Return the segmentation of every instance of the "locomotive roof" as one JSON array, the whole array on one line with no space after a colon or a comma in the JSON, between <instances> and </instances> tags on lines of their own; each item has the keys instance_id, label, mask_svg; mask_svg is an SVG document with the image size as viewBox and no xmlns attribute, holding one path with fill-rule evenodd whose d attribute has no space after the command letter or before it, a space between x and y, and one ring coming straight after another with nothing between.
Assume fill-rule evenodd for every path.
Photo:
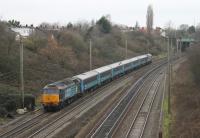
<instances>
[{"instance_id":1,"label":"locomotive roof","mask_svg":"<svg viewBox=\"0 0 200 138\"><path fill-rule=\"evenodd\" d=\"M74 76L73 78L77 78L83 80L84 80L91 77L98 75L99 74L95 71L93 70L91 71L90 71L83 73L79 75Z\"/></svg>"},{"instance_id":2,"label":"locomotive roof","mask_svg":"<svg viewBox=\"0 0 200 138\"><path fill-rule=\"evenodd\" d=\"M67 78L62 80L61 80L47 85L45 88L54 87L55 87L59 89L65 88L70 85L74 83L72 78Z\"/></svg>"}]
</instances>

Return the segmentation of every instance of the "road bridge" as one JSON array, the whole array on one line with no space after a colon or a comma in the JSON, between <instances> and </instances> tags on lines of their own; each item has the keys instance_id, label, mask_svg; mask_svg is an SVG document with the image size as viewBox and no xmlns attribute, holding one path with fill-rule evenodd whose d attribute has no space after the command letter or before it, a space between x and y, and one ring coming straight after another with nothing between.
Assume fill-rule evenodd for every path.
<instances>
[{"instance_id":1,"label":"road bridge","mask_svg":"<svg viewBox=\"0 0 200 138\"><path fill-rule=\"evenodd\" d=\"M189 47L191 44L195 42L196 41L192 38L179 38L181 39L177 39L178 45L180 49L181 47L181 51L185 51L185 48Z\"/></svg>"}]
</instances>

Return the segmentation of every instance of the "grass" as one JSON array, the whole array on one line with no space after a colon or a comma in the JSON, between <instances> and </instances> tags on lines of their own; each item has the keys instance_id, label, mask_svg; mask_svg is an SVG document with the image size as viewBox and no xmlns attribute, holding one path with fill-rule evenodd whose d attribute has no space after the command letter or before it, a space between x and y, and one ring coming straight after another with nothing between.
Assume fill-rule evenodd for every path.
<instances>
[{"instance_id":1,"label":"grass","mask_svg":"<svg viewBox=\"0 0 200 138\"><path fill-rule=\"evenodd\" d=\"M170 124L170 136L174 138L176 137L187 138L199 138L200 134L199 127L200 129L200 115L199 117L200 112L199 107L200 103L199 101L200 97L199 88L200 90L199 85L195 83L191 69L191 67L192 61L190 58L179 65L174 75L174 80L172 92L172 116L171 118L172 120ZM198 61L199 56L197 56L194 60L196 60L195 63ZM191 53L189 54L195 54L195 52ZM195 75L199 77L199 76L200 75L196 74ZM199 64L196 65L199 66Z\"/></svg>"},{"instance_id":2,"label":"grass","mask_svg":"<svg viewBox=\"0 0 200 138\"><path fill-rule=\"evenodd\" d=\"M40 108L41 106L41 96L37 96L39 97L36 97L35 104L35 108Z\"/></svg>"},{"instance_id":3,"label":"grass","mask_svg":"<svg viewBox=\"0 0 200 138\"><path fill-rule=\"evenodd\" d=\"M3 125L5 123L6 119L7 118L1 118L0 116L0 125Z\"/></svg>"},{"instance_id":4,"label":"grass","mask_svg":"<svg viewBox=\"0 0 200 138\"><path fill-rule=\"evenodd\" d=\"M0 93L9 93L10 94L15 93L19 93L19 88L13 86L7 85L9 84L4 84L0 83Z\"/></svg>"},{"instance_id":5,"label":"grass","mask_svg":"<svg viewBox=\"0 0 200 138\"><path fill-rule=\"evenodd\" d=\"M163 58L167 57L167 53L165 52L160 53L157 57L159 58Z\"/></svg>"},{"instance_id":6,"label":"grass","mask_svg":"<svg viewBox=\"0 0 200 138\"><path fill-rule=\"evenodd\" d=\"M0 124L4 119L0 117Z\"/></svg>"},{"instance_id":7,"label":"grass","mask_svg":"<svg viewBox=\"0 0 200 138\"><path fill-rule=\"evenodd\" d=\"M169 138L170 136L170 130L171 116L168 112L168 107L169 109L168 104L168 98L167 96L164 100L164 105L163 103L164 108L163 106L164 113L163 126L163 134L164 138Z\"/></svg>"}]
</instances>

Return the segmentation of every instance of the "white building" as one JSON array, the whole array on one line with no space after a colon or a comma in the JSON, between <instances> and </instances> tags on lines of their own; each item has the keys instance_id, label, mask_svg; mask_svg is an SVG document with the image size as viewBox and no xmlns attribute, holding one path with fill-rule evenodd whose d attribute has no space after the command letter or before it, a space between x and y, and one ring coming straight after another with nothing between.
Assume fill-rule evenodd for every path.
<instances>
[{"instance_id":1,"label":"white building","mask_svg":"<svg viewBox=\"0 0 200 138\"><path fill-rule=\"evenodd\" d=\"M22 28L12 27L11 30L15 32L20 34L22 36L26 37L33 33L35 30L34 28L20 27Z\"/></svg>"}]
</instances>

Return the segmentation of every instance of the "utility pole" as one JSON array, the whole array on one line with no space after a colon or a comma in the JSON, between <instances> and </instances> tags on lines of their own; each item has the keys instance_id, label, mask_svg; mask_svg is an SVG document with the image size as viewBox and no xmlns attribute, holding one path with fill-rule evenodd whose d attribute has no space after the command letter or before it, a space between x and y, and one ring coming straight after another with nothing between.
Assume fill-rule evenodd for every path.
<instances>
[{"instance_id":1,"label":"utility pole","mask_svg":"<svg viewBox=\"0 0 200 138\"><path fill-rule=\"evenodd\" d=\"M32 31L34 30L29 30L28 32L29 32L28 34L27 32L27 31L21 31L19 30L21 29L11 28L12 31L16 33L17 33L16 38L16 40L20 42L20 79L21 89L22 105L23 110L25 105L24 102L24 74L23 67L24 69L23 64L24 61L23 56L24 56L23 51L23 38L24 38L28 37L30 33Z\"/></svg>"},{"instance_id":2,"label":"utility pole","mask_svg":"<svg viewBox=\"0 0 200 138\"><path fill-rule=\"evenodd\" d=\"M180 55L181 57L183 43L180 39Z\"/></svg>"},{"instance_id":3,"label":"utility pole","mask_svg":"<svg viewBox=\"0 0 200 138\"><path fill-rule=\"evenodd\" d=\"M170 64L170 85L169 98L169 113L171 113L171 95L172 89L171 91L171 86L173 83L173 55L175 54L171 54L171 58L169 59L171 59ZM173 38L171 41L171 48L174 48L173 47ZM174 51L176 50L172 51L172 52L176 53ZM173 49L171 49L171 50L172 50Z\"/></svg>"},{"instance_id":4,"label":"utility pole","mask_svg":"<svg viewBox=\"0 0 200 138\"><path fill-rule=\"evenodd\" d=\"M175 49L173 44L174 40L173 42L174 38L172 38L171 43L171 63L172 65L173 58L175 51Z\"/></svg>"},{"instance_id":5,"label":"utility pole","mask_svg":"<svg viewBox=\"0 0 200 138\"><path fill-rule=\"evenodd\" d=\"M126 38L125 43L126 52L125 55L125 59L127 59L127 40Z\"/></svg>"},{"instance_id":6,"label":"utility pole","mask_svg":"<svg viewBox=\"0 0 200 138\"><path fill-rule=\"evenodd\" d=\"M170 60L170 38L168 36L167 40L168 38L168 68L169 66L170 62L169 64Z\"/></svg>"},{"instance_id":7,"label":"utility pole","mask_svg":"<svg viewBox=\"0 0 200 138\"><path fill-rule=\"evenodd\" d=\"M21 87L21 91L22 103L22 107L24 110L24 80L23 65L23 43L21 35L20 38L20 75Z\"/></svg>"},{"instance_id":8,"label":"utility pole","mask_svg":"<svg viewBox=\"0 0 200 138\"><path fill-rule=\"evenodd\" d=\"M176 39L176 47L177 57L178 55L178 51L179 43L179 39Z\"/></svg>"},{"instance_id":9,"label":"utility pole","mask_svg":"<svg viewBox=\"0 0 200 138\"><path fill-rule=\"evenodd\" d=\"M177 39L177 29L175 30L175 40L176 40L176 55L178 55L178 39ZM174 53L175 53L175 50L174 50ZM175 48L174 49L175 49ZM177 57L177 56L176 56Z\"/></svg>"},{"instance_id":10,"label":"utility pole","mask_svg":"<svg viewBox=\"0 0 200 138\"><path fill-rule=\"evenodd\" d=\"M90 70L92 70L92 45L91 38L89 42L90 44Z\"/></svg>"},{"instance_id":11,"label":"utility pole","mask_svg":"<svg viewBox=\"0 0 200 138\"><path fill-rule=\"evenodd\" d=\"M172 46L173 40L173 36L170 40L170 63L171 65L172 56L174 52L173 51L173 44Z\"/></svg>"},{"instance_id":12,"label":"utility pole","mask_svg":"<svg viewBox=\"0 0 200 138\"><path fill-rule=\"evenodd\" d=\"M170 72L170 37L168 37L168 113L170 113L170 107L171 109L170 104L170 95L171 91L170 93L171 89L171 81L170 83L171 79L170 75L171 77Z\"/></svg>"}]
</instances>

